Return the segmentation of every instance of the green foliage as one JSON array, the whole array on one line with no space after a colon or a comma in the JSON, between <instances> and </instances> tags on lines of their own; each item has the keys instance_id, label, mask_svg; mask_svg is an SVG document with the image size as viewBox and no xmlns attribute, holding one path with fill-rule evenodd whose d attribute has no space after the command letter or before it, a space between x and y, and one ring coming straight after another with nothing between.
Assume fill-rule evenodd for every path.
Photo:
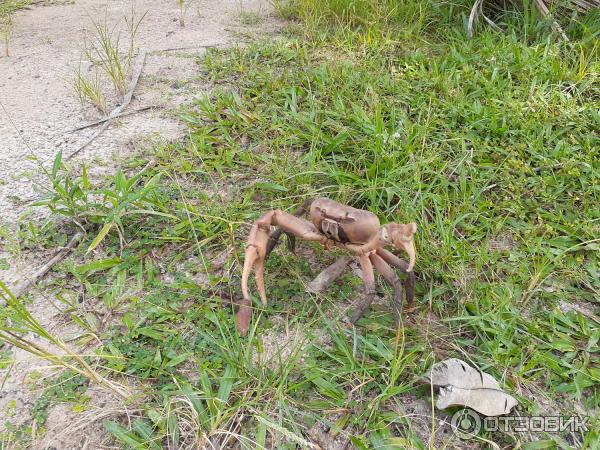
<instances>
[{"instance_id":1,"label":"green foliage","mask_svg":"<svg viewBox=\"0 0 600 450\"><path fill-rule=\"evenodd\" d=\"M12 401L9 407L2 411L3 415L2 431L0 431L0 449L21 449L30 448L35 445L36 441L46 433L45 425L49 416L50 408L61 403L71 403L73 411L85 409L89 397L84 395L88 384L88 378L69 370L65 370L59 376L44 380L42 384L43 391L34 402L30 412L30 416L24 420L16 414L16 401ZM32 382L36 377L41 375L37 372L33 372L29 377ZM14 425L14 421L20 425Z\"/></svg>"},{"instance_id":2,"label":"green foliage","mask_svg":"<svg viewBox=\"0 0 600 450\"><path fill-rule=\"evenodd\" d=\"M437 5L429 0L411 0L403 2L388 0L302 0L295 1L286 0L274 0L274 6L279 15L287 19L296 19L301 20L308 31L315 31L332 24L341 28L360 28L375 32L386 32L388 28L401 24L413 23L421 26L431 21L436 14Z\"/></svg>"},{"instance_id":3,"label":"green foliage","mask_svg":"<svg viewBox=\"0 0 600 450\"><path fill-rule=\"evenodd\" d=\"M242 85L235 95L226 90L216 93L211 103L201 101L199 109L213 137L249 136L250 143L260 143L262 152L251 152L258 178L280 187L287 197L304 197L313 192L325 193L376 212L389 221L419 220L419 272L428 286L425 298L448 320L468 324L477 337L469 342L500 365L510 364L525 380L543 378L546 388L571 393L581 399L583 391L589 408L599 404L596 340L599 325L577 312L552 311L562 301L597 301L598 175L597 107L591 99L600 96L596 59L582 49L580 54L571 54L551 42L530 48L515 36L498 37L487 34L469 42L460 40L407 52L393 43L365 52L357 60L346 47L315 48L297 41L277 46L265 45L234 53L214 54L206 63L216 79L228 78ZM331 62L320 58L319 51L343 56ZM216 121L214 111L222 111ZM579 289L581 282L590 289Z\"/></svg>"},{"instance_id":4,"label":"green foliage","mask_svg":"<svg viewBox=\"0 0 600 450\"><path fill-rule=\"evenodd\" d=\"M27 352L32 355L49 362L58 367L62 367L89 379L112 390L123 398L128 394L127 390L109 380L96 370L88 359L75 351L40 323L29 311L22 300L16 297L4 283L0 280L0 299L2 306L0 310L0 342Z\"/></svg>"},{"instance_id":5,"label":"green foliage","mask_svg":"<svg viewBox=\"0 0 600 450\"><path fill-rule=\"evenodd\" d=\"M109 26L106 16L103 21L91 18L94 31L92 39L85 43L85 56L96 65L112 83L117 93L121 96L126 95L128 79L132 68L133 58L137 49L135 45L137 33L146 13L138 18L132 5L131 14L123 18L128 30L126 43L124 46L119 23ZM97 83L88 81L81 86L85 94L91 88L91 96L85 96L99 107L101 94ZM77 87L81 84L76 82L75 86ZM79 89L77 89L79 95L81 96Z\"/></svg>"},{"instance_id":6,"label":"green foliage","mask_svg":"<svg viewBox=\"0 0 600 450\"><path fill-rule=\"evenodd\" d=\"M0 370L4 369L8 367L9 367L12 362L12 351L8 348L0 348Z\"/></svg>"},{"instance_id":7,"label":"green foliage","mask_svg":"<svg viewBox=\"0 0 600 450\"><path fill-rule=\"evenodd\" d=\"M114 226L123 234L124 223L130 223L130 217L148 216L175 217L159 210L161 205L157 199L156 187L160 180L161 175L156 173L149 179L145 179L147 167L128 179L120 169L115 175L112 186L97 189L92 186L87 175L87 167L83 165L81 177L75 177L64 167L62 159L62 152L57 152L51 172L46 170L46 175L51 183L52 187L44 198L34 203L34 206L47 206L54 214L68 217L80 226L89 224L102 226L96 237L88 246L88 252L97 247L104 239Z\"/></svg>"},{"instance_id":8,"label":"green foliage","mask_svg":"<svg viewBox=\"0 0 600 450\"><path fill-rule=\"evenodd\" d=\"M133 58L138 50L136 41L138 32L146 13L139 17L132 5L131 13L115 24L108 24L106 15L103 20L96 18L90 17L93 30L84 45L84 57L91 63L90 74L84 74L81 69L81 62L72 79L71 84L83 107L88 102L104 114L107 112L107 103L102 81L110 82L118 96L122 99L127 92L129 79L133 68ZM122 32L124 27L127 33Z\"/></svg>"},{"instance_id":9,"label":"green foliage","mask_svg":"<svg viewBox=\"0 0 600 450\"><path fill-rule=\"evenodd\" d=\"M75 91L82 106L83 106L88 102L90 103L103 113L107 112L106 100L102 92L99 74L96 72L93 78L89 77L82 73L80 66L75 74L71 83Z\"/></svg>"}]
</instances>

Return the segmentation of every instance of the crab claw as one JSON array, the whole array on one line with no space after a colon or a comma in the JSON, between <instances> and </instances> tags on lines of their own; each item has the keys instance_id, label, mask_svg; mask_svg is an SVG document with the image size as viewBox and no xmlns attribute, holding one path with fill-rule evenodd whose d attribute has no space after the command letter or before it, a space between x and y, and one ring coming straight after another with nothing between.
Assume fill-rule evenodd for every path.
<instances>
[{"instance_id":1,"label":"crab claw","mask_svg":"<svg viewBox=\"0 0 600 450\"><path fill-rule=\"evenodd\" d=\"M262 303L266 306L267 302L266 292L264 284L264 271L266 248L268 237L268 233L255 224L251 233L252 239L246 248L242 278L242 285L243 301L236 316L236 326L241 335L245 335L248 329L251 316L251 307L252 301L249 295L248 286L248 280L251 273L254 269L257 286Z\"/></svg>"},{"instance_id":2,"label":"crab claw","mask_svg":"<svg viewBox=\"0 0 600 450\"><path fill-rule=\"evenodd\" d=\"M394 247L407 253L409 260L408 266L405 272L411 272L413 269L416 262L416 253L414 243L414 235L417 230L417 224L413 222L408 224L389 224L389 234Z\"/></svg>"},{"instance_id":3,"label":"crab claw","mask_svg":"<svg viewBox=\"0 0 600 450\"><path fill-rule=\"evenodd\" d=\"M414 246L414 241L412 240L409 242L403 242L402 245L403 249L407 254L409 258L409 265L407 269L407 272L411 272L413 269L416 262L416 254Z\"/></svg>"},{"instance_id":4,"label":"crab claw","mask_svg":"<svg viewBox=\"0 0 600 450\"><path fill-rule=\"evenodd\" d=\"M264 280L265 261L269 252L270 230L271 226L278 226L290 237L299 237L304 240L324 242L327 238L320 233L312 223L288 213L278 210L271 210L265 214L254 223L248 238L241 281L243 297L243 301L236 316L236 326L241 335L245 334L248 330L251 317L251 309L252 301L249 294L248 281L250 274L254 272L257 287L263 305L267 305L267 297Z\"/></svg>"}]
</instances>

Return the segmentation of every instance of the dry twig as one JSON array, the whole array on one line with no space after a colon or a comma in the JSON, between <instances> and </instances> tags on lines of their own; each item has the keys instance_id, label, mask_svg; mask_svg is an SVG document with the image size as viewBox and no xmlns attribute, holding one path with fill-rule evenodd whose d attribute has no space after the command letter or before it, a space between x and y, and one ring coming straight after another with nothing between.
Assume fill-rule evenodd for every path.
<instances>
[{"instance_id":1,"label":"dry twig","mask_svg":"<svg viewBox=\"0 0 600 450\"><path fill-rule=\"evenodd\" d=\"M84 125L80 126L69 131L66 133L72 133L78 131L98 125L119 117L123 117L146 111L153 108L157 108L157 106L150 105L144 107L129 111L120 113L111 117L111 115Z\"/></svg>"}]
</instances>

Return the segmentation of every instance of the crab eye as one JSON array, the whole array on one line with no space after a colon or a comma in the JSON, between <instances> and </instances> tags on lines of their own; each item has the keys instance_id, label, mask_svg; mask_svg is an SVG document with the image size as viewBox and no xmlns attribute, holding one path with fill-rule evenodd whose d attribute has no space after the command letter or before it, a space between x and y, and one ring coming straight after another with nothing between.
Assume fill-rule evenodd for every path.
<instances>
[{"instance_id":1,"label":"crab eye","mask_svg":"<svg viewBox=\"0 0 600 450\"><path fill-rule=\"evenodd\" d=\"M388 232L386 227L383 227L381 230L381 237L384 242L389 242L389 237Z\"/></svg>"}]
</instances>

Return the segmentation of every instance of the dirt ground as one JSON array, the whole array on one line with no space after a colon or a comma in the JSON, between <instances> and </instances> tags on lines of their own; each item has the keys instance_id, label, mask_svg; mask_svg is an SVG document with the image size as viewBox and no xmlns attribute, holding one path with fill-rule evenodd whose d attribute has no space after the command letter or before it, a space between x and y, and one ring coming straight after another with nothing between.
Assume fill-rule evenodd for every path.
<instances>
[{"instance_id":1,"label":"dirt ground","mask_svg":"<svg viewBox=\"0 0 600 450\"><path fill-rule=\"evenodd\" d=\"M138 17L147 12L139 31L137 45L149 53L141 80L130 108L149 106L175 107L189 98L180 86L195 80L196 70L193 57L204 51L204 46L224 46L239 43L249 34L273 29L277 24L268 14L267 0L228 0L224 1L192 0L186 14L185 27L180 26L178 0L101 1L97 0L77 0L73 2L52 2L47 7L43 4L16 13L14 29L10 41L10 58L0 58L0 98L5 109L0 115L0 135L2 139L0 158L0 204L4 220L15 220L24 210L27 202L33 198L32 181L40 164L48 166L59 149L68 155L96 131L93 127L72 134L68 131L93 119L90 108L82 108L70 83L82 59L82 48L92 26L92 18L103 20L105 13L108 24L115 24L131 14L132 3ZM125 118L89 146L77 159L88 161L99 159L106 161L130 152L129 143L156 132L167 139L177 137L183 128L161 108ZM253 26L243 26L240 16L256 12L262 19ZM179 52L167 50L185 48ZM86 70L86 60L81 67Z\"/></svg>"},{"instance_id":2,"label":"dirt ground","mask_svg":"<svg viewBox=\"0 0 600 450\"><path fill-rule=\"evenodd\" d=\"M122 158L133 152L142 152L149 142L182 138L186 130L173 113L179 106L202 94L207 84L198 76L197 59L209 46L243 45L248 39L278 31L280 24L272 15L267 0L191 0L185 16L185 27L180 25L178 0L79 0L63 2L54 0L39 3L15 14L9 57L0 57L0 207L2 214L0 223L5 235L13 235L17 221L40 215L31 211L27 204L39 197L44 181L39 172L40 166L50 167L58 149L68 156L98 129L94 127L75 132L70 130L103 116L92 107L82 107L70 82L80 64L85 72L92 65L82 57L84 43L92 28L92 18L106 18L107 23L124 25L123 18L130 15L133 4L138 17L145 13L137 38L137 46L147 52L146 62L128 111L148 106L152 109L115 120L107 130L70 162L76 166L84 162L92 166L92 174L112 173ZM75 413L68 405L62 404L50 409L44 437L33 441L31 448L68 450L112 448L101 420L127 411L127 407L101 388L93 387L86 393L90 398L84 412ZM7 421L18 427L30 420L32 407L44 383L38 378L41 373L48 374L47 363L32 358L24 352L16 351L12 355L16 363L0 372L0 438ZM0 258L3 262L0 279L10 285L27 278L51 252L20 252L10 239L0 239ZM74 331L64 327L61 315L43 291L36 291L30 310L44 325L67 339ZM0 439L0 448L12 448L10 444ZM115 106L114 98L108 110Z\"/></svg>"}]
</instances>

